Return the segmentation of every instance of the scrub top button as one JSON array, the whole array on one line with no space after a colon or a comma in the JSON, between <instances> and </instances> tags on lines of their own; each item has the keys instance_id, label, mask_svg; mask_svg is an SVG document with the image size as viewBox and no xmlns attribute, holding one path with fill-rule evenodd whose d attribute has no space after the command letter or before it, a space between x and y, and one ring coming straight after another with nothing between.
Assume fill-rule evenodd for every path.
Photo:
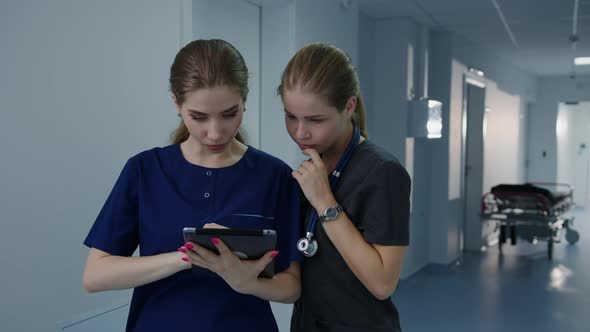
<instances>
[{"instance_id":1,"label":"scrub top button","mask_svg":"<svg viewBox=\"0 0 590 332\"><path fill-rule=\"evenodd\" d=\"M210 196L210 194L209 193L205 193L204 196L205 198L209 198Z\"/></svg>"},{"instance_id":2,"label":"scrub top button","mask_svg":"<svg viewBox=\"0 0 590 332\"><path fill-rule=\"evenodd\" d=\"M211 171L207 171L206 174L208 176L209 176L213 173Z\"/></svg>"}]
</instances>

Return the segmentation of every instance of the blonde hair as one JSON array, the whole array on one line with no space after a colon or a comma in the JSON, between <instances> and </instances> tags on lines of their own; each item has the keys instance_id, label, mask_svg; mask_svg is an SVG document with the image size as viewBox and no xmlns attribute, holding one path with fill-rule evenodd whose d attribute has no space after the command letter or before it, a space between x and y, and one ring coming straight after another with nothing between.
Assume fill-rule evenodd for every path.
<instances>
[{"instance_id":1,"label":"blonde hair","mask_svg":"<svg viewBox=\"0 0 590 332\"><path fill-rule=\"evenodd\" d=\"M349 97L355 96L357 101L352 120L358 125L363 137L368 138L368 132L366 126L366 116L364 104L361 97L358 76L350 58L344 51L330 44L324 43L314 43L304 47L298 51L288 63L282 75L281 82L277 90L282 99L284 91L296 87L303 87L316 94L323 97L330 105L337 108L340 112L344 110Z\"/></svg>"}]
</instances>

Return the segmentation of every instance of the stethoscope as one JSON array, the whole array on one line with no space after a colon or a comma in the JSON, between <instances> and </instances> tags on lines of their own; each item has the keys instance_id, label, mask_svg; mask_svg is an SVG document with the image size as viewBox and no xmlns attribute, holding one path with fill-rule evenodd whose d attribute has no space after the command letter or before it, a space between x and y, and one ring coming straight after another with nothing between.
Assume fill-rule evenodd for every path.
<instances>
[{"instance_id":1,"label":"stethoscope","mask_svg":"<svg viewBox=\"0 0 590 332\"><path fill-rule=\"evenodd\" d=\"M297 248L305 257L312 257L317 253L318 247L317 241L314 238L314 234L318 219L317 211L312 207L307 219L308 223L305 237L301 238L297 243ZM360 139L360 129L355 124L352 138L343 154L340 158L335 168L329 177L329 181L330 187L333 191L336 183L353 154L355 147L357 146Z\"/></svg>"}]
</instances>

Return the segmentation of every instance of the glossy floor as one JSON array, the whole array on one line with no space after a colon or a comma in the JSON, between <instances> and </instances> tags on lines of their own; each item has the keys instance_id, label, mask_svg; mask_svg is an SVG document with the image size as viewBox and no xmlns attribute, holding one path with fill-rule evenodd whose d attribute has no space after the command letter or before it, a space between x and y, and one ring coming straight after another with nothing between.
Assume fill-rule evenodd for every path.
<instances>
[{"instance_id":1,"label":"glossy floor","mask_svg":"<svg viewBox=\"0 0 590 332\"><path fill-rule=\"evenodd\" d=\"M575 210L575 229L579 231L580 239L576 245L570 245L564 240L556 245L552 262L547 259L546 242L540 242L535 245L519 240L516 246L506 245L501 256L495 246L484 252L464 252L460 264L448 269L438 269L426 268L400 283L392 299L400 313L403 332L429 331L479 332L498 331L506 332L515 331L590 331L590 208Z\"/></svg>"}]
</instances>

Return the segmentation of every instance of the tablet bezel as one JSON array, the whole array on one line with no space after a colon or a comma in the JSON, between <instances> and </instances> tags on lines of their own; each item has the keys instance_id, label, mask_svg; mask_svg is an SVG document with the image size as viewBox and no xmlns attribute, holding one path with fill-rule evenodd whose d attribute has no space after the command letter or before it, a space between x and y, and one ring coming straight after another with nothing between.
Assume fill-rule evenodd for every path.
<instances>
[{"instance_id":1,"label":"tablet bezel","mask_svg":"<svg viewBox=\"0 0 590 332\"><path fill-rule=\"evenodd\" d=\"M183 230L183 237L185 242L193 242L217 254L219 253L217 249L210 240L214 237L218 238L225 243L232 252L241 259L250 260L257 260L270 251L276 250L276 243L277 235L275 230L267 229L229 229L185 227ZM270 262L261 273L259 277L271 278L274 274L274 262Z\"/></svg>"}]
</instances>

